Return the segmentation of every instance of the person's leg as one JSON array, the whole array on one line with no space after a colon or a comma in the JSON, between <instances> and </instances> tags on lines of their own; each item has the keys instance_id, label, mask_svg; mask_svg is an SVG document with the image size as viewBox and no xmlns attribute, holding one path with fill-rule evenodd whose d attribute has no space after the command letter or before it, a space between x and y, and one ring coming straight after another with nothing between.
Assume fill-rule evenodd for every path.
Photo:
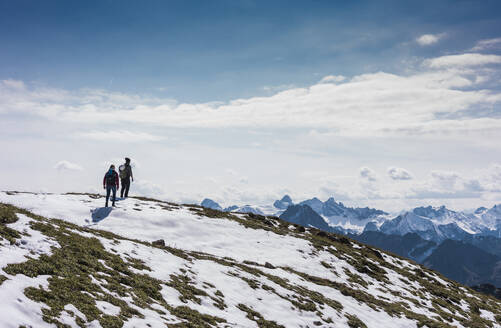
<instances>
[{"instance_id":1,"label":"person's leg","mask_svg":"<svg viewBox=\"0 0 501 328\"><path fill-rule=\"evenodd\" d=\"M124 197L125 183L126 179L121 179L121 183L122 185L120 193L120 197L122 198Z\"/></svg>"},{"instance_id":2,"label":"person's leg","mask_svg":"<svg viewBox=\"0 0 501 328\"><path fill-rule=\"evenodd\" d=\"M116 197L116 193L117 189L116 186L112 186L113 199L112 200L112 206L115 206Z\"/></svg>"},{"instance_id":3,"label":"person's leg","mask_svg":"<svg viewBox=\"0 0 501 328\"><path fill-rule=\"evenodd\" d=\"M106 202L105 207L108 207L108 201L110 196L110 192L111 190L110 186L106 186Z\"/></svg>"},{"instance_id":4,"label":"person's leg","mask_svg":"<svg viewBox=\"0 0 501 328\"><path fill-rule=\"evenodd\" d=\"M130 179L126 179L126 181L124 182L126 182L123 186L125 187L125 191L124 195L127 199L128 195L128 194L130 186Z\"/></svg>"}]
</instances>

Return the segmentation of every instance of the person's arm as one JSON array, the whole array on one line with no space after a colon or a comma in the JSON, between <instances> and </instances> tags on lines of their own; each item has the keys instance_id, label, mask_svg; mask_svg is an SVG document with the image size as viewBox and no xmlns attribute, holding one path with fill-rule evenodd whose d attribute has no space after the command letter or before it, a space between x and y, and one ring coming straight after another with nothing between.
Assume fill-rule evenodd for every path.
<instances>
[{"instance_id":1,"label":"person's arm","mask_svg":"<svg viewBox=\"0 0 501 328\"><path fill-rule=\"evenodd\" d=\"M132 168L130 168L130 172L132 181L134 181L132 170Z\"/></svg>"},{"instance_id":2,"label":"person's arm","mask_svg":"<svg viewBox=\"0 0 501 328\"><path fill-rule=\"evenodd\" d=\"M103 179L103 189L107 188L106 187L106 173Z\"/></svg>"}]
</instances>

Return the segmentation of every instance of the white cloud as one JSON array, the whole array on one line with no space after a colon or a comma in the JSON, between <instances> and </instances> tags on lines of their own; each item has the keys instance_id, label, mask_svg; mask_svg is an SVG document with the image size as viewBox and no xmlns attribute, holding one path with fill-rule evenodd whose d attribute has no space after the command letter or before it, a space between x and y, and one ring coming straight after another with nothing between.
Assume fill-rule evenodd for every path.
<instances>
[{"instance_id":1,"label":"white cloud","mask_svg":"<svg viewBox=\"0 0 501 328\"><path fill-rule=\"evenodd\" d=\"M146 197L158 198L163 199L167 198L167 193L165 189L159 185L150 181L142 179L135 179L131 186L131 193Z\"/></svg>"},{"instance_id":2,"label":"white cloud","mask_svg":"<svg viewBox=\"0 0 501 328\"><path fill-rule=\"evenodd\" d=\"M151 141L161 139L148 132L153 128L261 128L300 128L327 129L339 136L385 136L448 133L455 133L497 131L501 130L501 119L497 117L438 119L437 115L452 114L480 106L493 106L501 102L501 92L493 90L479 90L471 89L477 82L489 77L482 72L446 69L422 72L407 76L379 72L355 76L351 80L336 84L322 83L305 88L295 88L279 92L271 96L234 100L227 103L178 104L169 100L105 92L101 90L84 90L73 92L63 90L28 88L22 92L0 92L0 113L24 113L67 124L78 124L80 129L105 122L116 125L134 124L134 128L141 132L104 131L97 130L81 133L79 137L121 139L129 136L133 139ZM430 65L439 67L451 62L466 64L464 59L449 59L440 57L430 61ZM498 56L488 57L487 62L498 60ZM456 89L465 86L471 87L467 90Z\"/></svg>"},{"instance_id":3,"label":"white cloud","mask_svg":"<svg viewBox=\"0 0 501 328\"><path fill-rule=\"evenodd\" d=\"M329 75L324 77L318 82L321 83L336 83L341 82L347 79L345 78L347 77L340 75Z\"/></svg>"},{"instance_id":4,"label":"white cloud","mask_svg":"<svg viewBox=\"0 0 501 328\"><path fill-rule=\"evenodd\" d=\"M154 141L165 139L165 138L147 133L143 132L119 131L91 131L89 132L84 132L76 133L75 137L95 140L104 141L120 141L129 143L133 142Z\"/></svg>"},{"instance_id":5,"label":"white cloud","mask_svg":"<svg viewBox=\"0 0 501 328\"><path fill-rule=\"evenodd\" d=\"M1 80L2 84L7 87L11 89L23 90L25 89L25 85L23 81L10 79L6 79L8 80Z\"/></svg>"},{"instance_id":6,"label":"white cloud","mask_svg":"<svg viewBox=\"0 0 501 328\"><path fill-rule=\"evenodd\" d=\"M411 174L406 169L394 167L389 167L387 171L388 174L391 179L396 180L410 180L413 178Z\"/></svg>"},{"instance_id":7,"label":"white cloud","mask_svg":"<svg viewBox=\"0 0 501 328\"><path fill-rule=\"evenodd\" d=\"M449 189L453 189L455 185L458 181L460 177L457 173L453 172L445 171L432 171L431 174L432 177L438 185L439 187Z\"/></svg>"},{"instance_id":8,"label":"white cloud","mask_svg":"<svg viewBox=\"0 0 501 328\"><path fill-rule=\"evenodd\" d=\"M494 49L501 47L501 38L492 38L494 39L489 39L478 41L475 46L470 50L472 51L480 51Z\"/></svg>"},{"instance_id":9,"label":"white cloud","mask_svg":"<svg viewBox=\"0 0 501 328\"><path fill-rule=\"evenodd\" d=\"M422 46L426 46L431 45L436 43L445 36L445 33L440 33L442 34L426 34L419 36L421 37L416 38L416 42L420 45Z\"/></svg>"},{"instance_id":10,"label":"white cloud","mask_svg":"<svg viewBox=\"0 0 501 328\"><path fill-rule=\"evenodd\" d=\"M293 84L281 84L283 85L269 86L263 86L262 89L263 90L267 92L277 92L289 89L295 88L295 85Z\"/></svg>"},{"instance_id":11,"label":"white cloud","mask_svg":"<svg viewBox=\"0 0 501 328\"><path fill-rule=\"evenodd\" d=\"M501 63L501 56L497 55L493 55L474 53L468 53L464 54L452 55L445 56L429 59L424 61L424 64L432 68L467 67L488 65L489 64L497 64Z\"/></svg>"},{"instance_id":12,"label":"white cloud","mask_svg":"<svg viewBox=\"0 0 501 328\"><path fill-rule=\"evenodd\" d=\"M368 180L369 181L376 181L377 177L376 178L376 173L371 169L367 167L362 167L361 169L360 167L360 172L359 172L361 177Z\"/></svg>"},{"instance_id":13,"label":"white cloud","mask_svg":"<svg viewBox=\"0 0 501 328\"><path fill-rule=\"evenodd\" d=\"M84 169L79 165L66 160L62 160L55 164L54 169L59 170L57 171L62 171L66 170L71 171L80 171Z\"/></svg>"}]
</instances>

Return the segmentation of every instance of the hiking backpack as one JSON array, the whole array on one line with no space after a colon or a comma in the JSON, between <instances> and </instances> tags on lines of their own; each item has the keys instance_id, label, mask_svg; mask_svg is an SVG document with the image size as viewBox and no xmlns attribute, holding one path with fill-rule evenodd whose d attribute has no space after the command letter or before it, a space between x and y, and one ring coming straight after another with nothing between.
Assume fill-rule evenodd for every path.
<instances>
[{"instance_id":1,"label":"hiking backpack","mask_svg":"<svg viewBox=\"0 0 501 328\"><path fill-rule=\"evenodd\" d=\"M119 173L120 179L125 179L127 176L127 172L125 164L123 164L119 166Z\"/></svg>"},{"instance_id":2,"label":"hiking backpack","mask_svg":"<svg viewBox=\"0 0 501 328\"><path fill-rule=\"evenodd\" d=\"M106 175L106 185L109 186L114 186L116 185L116 181L115 176L116 173L113 171L112 173L108 172Z\"/></svg>"}]
</instances>

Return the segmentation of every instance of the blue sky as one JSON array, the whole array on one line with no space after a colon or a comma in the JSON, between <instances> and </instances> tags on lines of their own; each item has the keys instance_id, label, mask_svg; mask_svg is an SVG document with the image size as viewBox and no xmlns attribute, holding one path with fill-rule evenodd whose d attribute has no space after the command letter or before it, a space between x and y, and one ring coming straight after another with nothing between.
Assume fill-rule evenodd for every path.
<instances>
[{"instance_id":1,"label":"blue sky","mask_svg":"<svg viewBox=\"0 0 501 328\"><path fill-rule=\"evenodd\" d=\"M216 0L210 1L52 1L0 1L0 38L2 45L0 56L0 77L16 79L68 89L91 87L123 92L144 93L191 102L224 101L237 98L264 95L286 86L306 86L329 74L352 75L375 71L401 72L407 68L401 61L449 53L472 46L480 39L496 38L501 26L499 15L501 4L497 1L387 1L246 1ZM408 42L426 33L447 33L448 37L439 45L424 48Z\"/></svg>"},{"instance_id":2,"label":"blue sky","mask_svg":"<svg viewBox=\"0 0 501 328\"><path fill-rule=\"evenodd\" d=\"M110 163L118 164L125 155L135 162L137 180L132 189L135 193L193 203L210 196L224 205L267 204L287 193L297 200L315 196L325 199L332 196L350 205L372 206L391 211L421 205L446 205L459 209L501 204L501 72L501 3L495 1L266 1L0 1L0 148L3 156L0 166L0 189L63 191L100 191L100 177Z\"/></svg>"}]
</instances>

